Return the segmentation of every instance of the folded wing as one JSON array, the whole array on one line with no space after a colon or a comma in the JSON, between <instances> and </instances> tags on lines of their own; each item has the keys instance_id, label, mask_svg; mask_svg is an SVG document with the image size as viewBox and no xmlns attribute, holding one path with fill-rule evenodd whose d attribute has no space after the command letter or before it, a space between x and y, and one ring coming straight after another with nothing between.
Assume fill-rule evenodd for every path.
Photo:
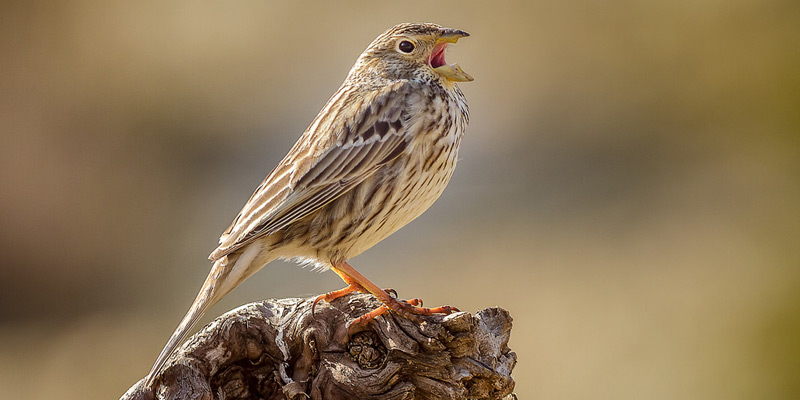
<instances>
[{"instance_id":1,"label":"folded wing","mask_svg":"<svg viewBox=\"0 0 800 400\"><path fill-rule=\"evenodd\" d=\"M376 172L380 167L400 155L405 149L405 132L408 117L407 112L410 93L409 83L397 83L365 95L348 87L342 87L331 99L290 152L259 186L228 229L220 239L220 245L208 258L216 260L248 244L259 237L276 232L294 222L307 216L348 191Z\"/></svg>"}]
</instances>

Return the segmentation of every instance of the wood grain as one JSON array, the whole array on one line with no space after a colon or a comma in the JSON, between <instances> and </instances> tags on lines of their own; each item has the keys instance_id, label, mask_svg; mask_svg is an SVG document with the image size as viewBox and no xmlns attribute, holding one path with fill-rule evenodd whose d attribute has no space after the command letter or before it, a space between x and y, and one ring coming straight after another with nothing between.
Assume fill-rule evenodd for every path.
<instances>
[{"instance_id":1,"label":"wood grain","mask_svg":"<svg viewBox=\"0 0 800 400\"><path fill-rule=\"evenodd\" d=\"M421 317L423 323L416 323L388 313L359 328L358 332L348 335L347 322L381 305L372 295L354 294L334 300L332 304L319 302L314 316L310 315L313 298L303 299L293 298L255 302L230 311L207 325L179 348L156 379L153 389L142 387L143 380L139 381L122 396L122 400L167 399L439 399L501 399L511 394L515 384L510 375L516 363L516 354L508 348L512 320L507 311L499 308L488 308L473 315L465 312Z\"/></svg>"}]
</instances>

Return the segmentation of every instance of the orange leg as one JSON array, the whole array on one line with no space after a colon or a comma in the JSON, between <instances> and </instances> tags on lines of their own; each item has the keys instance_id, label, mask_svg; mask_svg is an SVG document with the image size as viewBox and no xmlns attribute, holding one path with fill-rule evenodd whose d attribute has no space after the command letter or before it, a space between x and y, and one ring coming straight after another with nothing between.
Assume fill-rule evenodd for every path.
<instances>
[{"instance_id":1,"label":"orange leg","mask_svg":"<svg viewBox=\"0 0 800 400\"><path fill-rule=\"evenodd\" d=\"M335 268L331 268L349 286L342 289L331 291L317 297L312 304L312 317L314 314L317 303L323 300L329 303L334 300L354 292L369 293L361 285L344 273ZM396 298L397 292L393 289L384 289L383 292L388 293L392 293Z\"/></svg>"},{"instance_id":2,"label":"orange leg","mask_svg":"<svg viewBox=\"0 0 800 400\"><path fill-rule=\"evenodd\" d=\"M328 292L324 294L317 297L314 301L312 305L312 317L314 314L316 305L319 301L324 300L329 303L334 300L341 297L354 292L366 292L364 288L359 284L353 280L348 276L341 273L337 270L333 269L341 278L348 286L342 289Z\"/></svg>"},{"instance_id":3,"label":"orange leg","mask_svg":"<svg viewBox=\"0 0 800 400\"><path fill-rule=\"evenodd\" d=\"M351 285L355 283L379 299L384 305L358 318L351 323L351 327L370 320L390 310L406 318L413 320L417 320L416 315L430 315L438 313L448 314L455 311L460 311L456 308L451 306L445 306L434 308L429 308L421 307L422 301L418 299L414 299L409 301L399 301L370 281L349 264L345 262L336 265L332 268L345 282Z\"/></svg>"}]
</instances>

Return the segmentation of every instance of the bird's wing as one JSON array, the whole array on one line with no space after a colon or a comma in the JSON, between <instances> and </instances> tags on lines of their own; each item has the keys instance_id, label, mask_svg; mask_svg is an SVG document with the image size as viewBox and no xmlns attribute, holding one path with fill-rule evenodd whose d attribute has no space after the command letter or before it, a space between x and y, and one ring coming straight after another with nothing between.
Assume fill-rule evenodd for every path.
<instances>
[{"instance_id":1,"label":"bird's wing","mask_svg":"<svg viewBox=\"0 0 800 400\"><path fill-rule=\"evenodd\" d=\"M365 95L344 87L334 95L289 153L261 184L220 239L220 245L208 258L215 260L233 252L263 235L273 233L321 208L363 181L380 167L398 156L405 150L406 112L412 91L407 83L396 83Z\"/></svg>"}]
</instances>

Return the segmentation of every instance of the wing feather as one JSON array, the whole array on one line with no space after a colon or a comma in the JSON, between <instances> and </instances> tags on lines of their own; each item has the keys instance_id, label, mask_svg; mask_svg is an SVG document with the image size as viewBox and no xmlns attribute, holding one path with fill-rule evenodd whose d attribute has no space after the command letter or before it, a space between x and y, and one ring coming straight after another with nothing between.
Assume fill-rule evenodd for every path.
<instances>
[{"instance_id":1,"label":"wing feather","mask_svg":"<svg viewBox=\"0 0 800 400\"><path fill-rule=\"evenodd\" d=\"M276 232L291 223L307 216L348 191L373 174L383 165L400 155L405 149L406 111L411 93L410 83L403 82L388 86L366 95L347 87L339 89L350 93L337 93L331 98L335 103L326 105L311 125L288 154L260 185L220 239L220 245L209 258L216 260L244 246L261 236ZM353 113L344 113L338 105L348 105L357 109ZM345 119L346 114L355 115ZM329 112L335 109L339 112Z\"/></svg>"}]
</instances>

